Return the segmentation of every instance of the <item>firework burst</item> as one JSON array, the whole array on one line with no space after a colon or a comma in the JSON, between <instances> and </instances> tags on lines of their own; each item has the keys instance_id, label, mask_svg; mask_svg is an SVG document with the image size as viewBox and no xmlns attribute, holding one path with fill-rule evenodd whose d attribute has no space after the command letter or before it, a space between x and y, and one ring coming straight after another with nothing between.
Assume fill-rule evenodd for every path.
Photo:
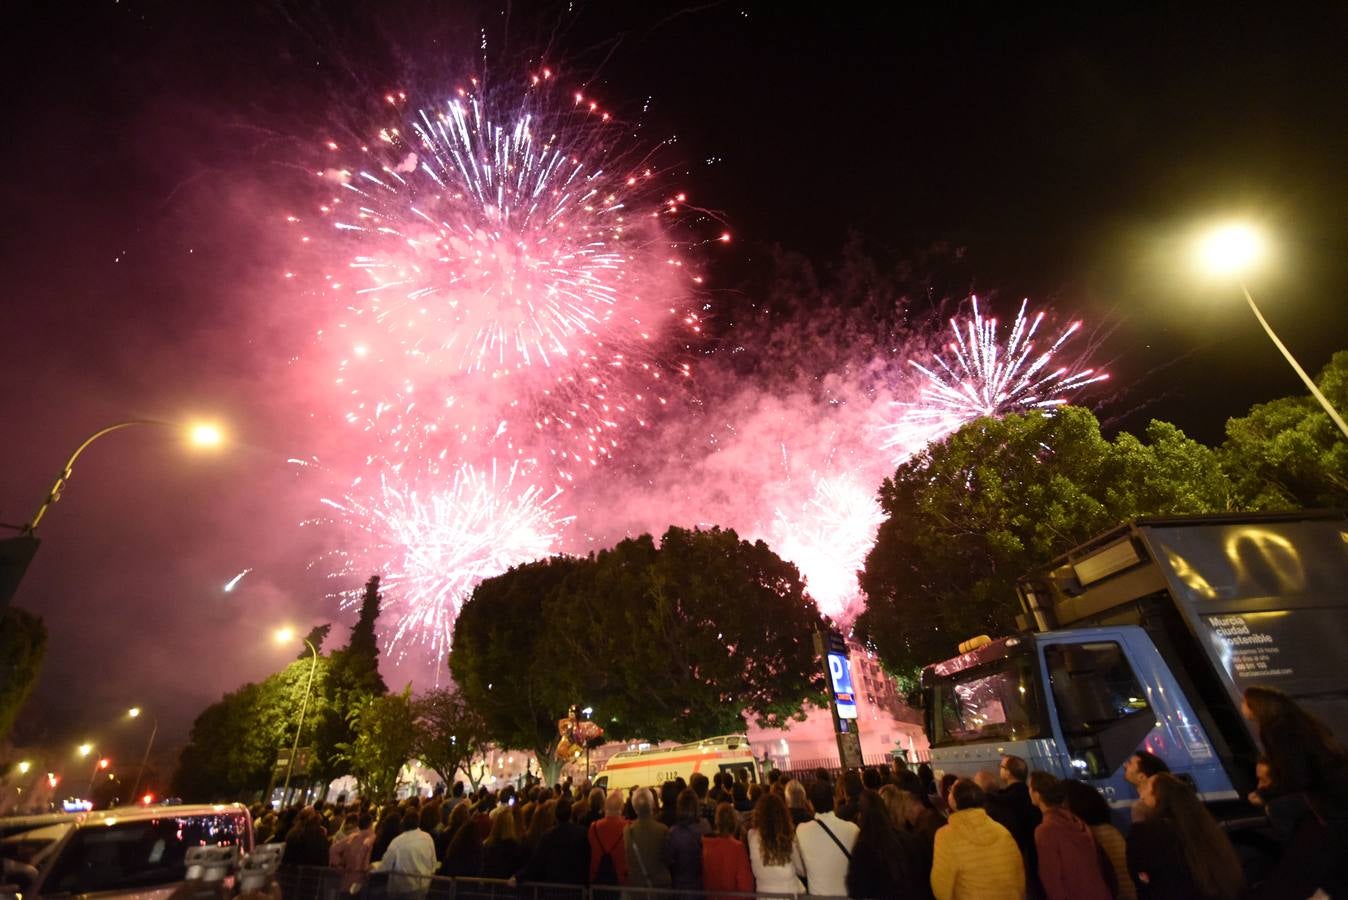
<instances>
[{"instance_id":1,"label":"firework burst","mask_svg":"<svg viewBox=\"0 0 1348 900\"><path fill-rule=\"evenodd\" d=\"M560 489L546 491L527 481L518 463L481 468L461 463L445 486L422 491L401 488L402 477L394 473L382 474L372 493L359 480L342 500L323 500L336 514L341 524L361 537L348 543L353 548L336 554L335 578L363 578L371 572L380 572L392 625L385 632L386 646L401 659L414 647L431 659L443 659L448 650L457 611L479 581L506 571L509 567L556 553L561 532L573 519L557 512ZM339 594L343 607L359 604L359 595Z\"/></svg>"},{"instance_id":2,"label":"firework burst","mask_svg":"<svg viewBox=\"0 0 1348 900\"><path fill-rule=\"evenodd\" d=\"M809 497L797 507L777 510L771 528L772 546L782 558L792 561L807 579L807 589L823 613L836 619L848 615L849 605L859 594L857 574L864 566L866 556L874 543L877 530L885 518L872 488L855 474L812 476L813 488Z\"/></svg>"},{"instance_id":3,"label":"firework burst","mask_svg":"<svg viewBox=\"0 0 1348 900\"><path fill-rule=\"evenodd\" d=\"M684 194L661 195L648 160L628 150L622 129L584 95L558 96L545 72L524 94L464 89L445 102L412 109L401 95L386 97L399 119L361 147L359 160L320 173L339 188L320 208L328 229L323 254L345 260L343 276L326 275L324 288L342 301L343 320L323 335L335 352L339 390L348 398L347 421L392 440L391 451L432 457L459 441L505 438L494 452L525 454L521 446L545 435L563 478L612 454L619 428L665 400L665 382L689 374L686 366L670 363L667 335L675 327L693 335L702 328L687 300L698 277L687 272L665 224L687 208ZM347 150L333 141L329 153Z\"/></svg>"},{"instance_id":4,"label":"firework burst","mask_svg":"<svg viewBox=\"0 0 1348 900\"><path fill-rule=\"evenodd\" d=\"M972 297L972 317L950 319L951 341L926 364L912 359L908 364L921 373L923 381L916 401L895 403L901 412L896 422L888 427L884 447L897 450L899 462L921 446L944 437L971 420L1036 409L1047 410L1069 403L1070 397L1085 386L1108 379L1108 373L1058 362L1058 353L1082 325L1076 320L1046 345L1036 339L1047 314L1041 311L1027 317L1028 300L1021 303L1005 343L999 339L997 319L982 316L977 297Z\"/></svg>"}]
</instances>

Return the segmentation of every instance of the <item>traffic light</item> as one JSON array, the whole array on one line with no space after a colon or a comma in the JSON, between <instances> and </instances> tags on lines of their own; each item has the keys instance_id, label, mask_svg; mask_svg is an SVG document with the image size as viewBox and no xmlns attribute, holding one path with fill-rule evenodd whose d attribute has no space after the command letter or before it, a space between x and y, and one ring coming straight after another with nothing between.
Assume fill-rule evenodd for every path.
<instances>
[{"instance_id":1,"label":"traffic light","mask_svg":"<svg viewBox=\"0 0 1348 900\"><path fill-rule=\"evenodd\" d=\"M110 759L106 758L102 758L98 760L97 767L101 770L106 770L110 765Z\"/></svg>"},{"instance_id":2,"label":"traffic light","mask_svg":"<svg viewBox=\"0 0 1348 900\"><path fill-rule=\"evenodd\" d=\"M50 788L54 789L59 782L60 778L55 773L49 772L47 775L47 780Z\"/></svg>"}]
</instances>

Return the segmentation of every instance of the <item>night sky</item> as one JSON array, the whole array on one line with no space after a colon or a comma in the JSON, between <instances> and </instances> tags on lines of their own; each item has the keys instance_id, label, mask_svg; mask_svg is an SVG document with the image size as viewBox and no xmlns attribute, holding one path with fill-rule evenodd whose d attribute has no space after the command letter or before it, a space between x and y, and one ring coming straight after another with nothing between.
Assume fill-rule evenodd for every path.
<instances>
[{"instance_id":1,"label":"night sky","mask_svg":"<svg viewBox=\"0 0 1348 900\"><path fill-rule=\"evenodd\" d=\"M828 269L851 232L882 258L910 259L937 245L960 249L954 289L1008 302L1026 296L1089 322L1114 379L1099 413L1110 428L1141 428L1150 417L1172 420L1198 439L1217 442L1226 417L1301 387L1234 292L1197 284L1183 266L1187 229L1212 216L1253 215L1278 236L1277 264L1250 283L1275 328L1312 373L1348 343L1348 105L1341 45L1348 9L1262 5L1257 12L1227 7L988 15L928 8L865 14L845 7L750 4L159 3L98 1L11 6L3 40L9 123L3 153L3 275L0 522L26 521L67 453L92 430L122 418L209 415L227 423L235 443L215 457L184 453L168 434L142 428L105 439L80 462L67 494L39 529L44 544L16 602L45 617L52 639L45 670L15 737L20 746L93 738L123 758L141 741L118 717L132 703L158 711L167 755L205 702L287 660L267 639L275 624L333 620L320 572L308 566L331 545L322 529L301 529L316 496L285 459L317 455L332 442L295 367L305 354L306 306L292 301L281 278L289 248L278 221L305 197L315 146L369 113L386 91L450 83L484 67L499 81L547 64L641 128L683 187L722 217L736 239L707 253L711 330L732 335L734 318L716 312L742 308L745 274L777 244ZM255 569L231 595L220 586L244 568Z\"/></svg>"}]
</instances>

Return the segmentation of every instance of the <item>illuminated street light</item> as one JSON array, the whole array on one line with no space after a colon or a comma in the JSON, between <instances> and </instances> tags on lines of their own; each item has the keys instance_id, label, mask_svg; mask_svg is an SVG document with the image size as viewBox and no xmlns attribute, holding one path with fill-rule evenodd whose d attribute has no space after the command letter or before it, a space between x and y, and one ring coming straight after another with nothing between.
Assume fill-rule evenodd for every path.
<instances>
[{"instance_id":1,"label":"illuminated street light","mask_svg":"<svg viewBox=\"0 0 1348 900\"><path fill-rule=\"evenodd\" d=\"M86 742L78 746L77 751L81 758L86 758L94 751L94 744Z\"/></svg>"},{"instance_id":2,"label":"illuminated street light","mask_svg":"<svg viewBox=\"0 0 1348 900\"><path fill-rule=\"evenodd\" d=\"M203 422L191 426L189 433L189 440L194 446L205 448L212 448L219 447L224 441L224 435L220 427L212 423Z\"/></svg>"},{"instance_id":3,"label":"illuminated street light","mask_svg":"<svg viewBox=\"0 0 1348 900\"><path fill-rule=\"evenodd\" d=\"M100 771L107 770L111 763L110 759L104 757L98 759L94 764L86 794L86 799L92 800L93 790L96 778Z\"/></svg>"},{"instance_id":4,"label":"illuminated street light","mask_svg":"<svg viewBox=\"0 0 1348 900\"><path fill-rule=\"evenodd\" d=\"M64 489L72 475L73 466L82 453L97 440L110 433L132 427L145 425L170 428L183 433L191 445L204 448L218 447L223 441L223 433L218 426L205 423L174 423L157 420L130 420L108 426L94 433L76 448L55 480L47 496L22 531L29 536L33 534L50 506L59 500Z\"/></svg>"},{"instance_id":5,"label":"illuminated street light","mask_svg":"<svg viewBox=\"0 0 1348 900\"><path fill-rule=\"evenodd\" d=\"M20 775L27 775L31 768L31 762L26 760L18 762L17 769Z\"/></svg>"},{"instance_id":6,"label":"illuminated street light","mask_svg":"<svg viewBox=\"0 0 1348 900\"><path fill-rule=\"evenodd\" d=\"M1199 267L1210 276L1236 280L1251 310L1271 340L1344 436L1348 439L1348 425L1277 336L1261 312L1244 280L1244 276L1267 257L1268 240L1260 229L1248 223L1240 222L1229 222L1205 232L1196 242L1195 253Z\"/></svg>"},{"instance_id":7,"label":"illuminated street light","mask_svg":"<svg viewBox=\"0 0 1348 900\"><path fill-rule=\"evenodd\" d=\"M1250 270L1263 260L1267 252L1267 240L1261 231L1246 223L1228 223L1206 233L1198 240L1197 253L1201 267L1210 274L1223 277L1237 277Z\"/></svg>"}]
</instances>

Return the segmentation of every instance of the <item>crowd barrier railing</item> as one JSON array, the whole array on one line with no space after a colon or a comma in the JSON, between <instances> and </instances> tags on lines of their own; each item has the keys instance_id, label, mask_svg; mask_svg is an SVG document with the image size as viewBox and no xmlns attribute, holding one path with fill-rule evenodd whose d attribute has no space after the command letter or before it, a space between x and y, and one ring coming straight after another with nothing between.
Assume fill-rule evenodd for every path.
<instances>
[{"instance_id":1,"label":"crowd barrier railing","mask_svg":"<svg viewBox=\"0 0 1348 900\"><path fill-rule=\"evenodd\" d=\"M342 873L334 868L308 866L279 868L276 876L283 900L847 900L833 896L762 892L697 891L623 886L579 885L527 882L512 883L501 879L438 876L424 877L372 871L362 883L344 887Z\"/></svg>"}]
</instances>

